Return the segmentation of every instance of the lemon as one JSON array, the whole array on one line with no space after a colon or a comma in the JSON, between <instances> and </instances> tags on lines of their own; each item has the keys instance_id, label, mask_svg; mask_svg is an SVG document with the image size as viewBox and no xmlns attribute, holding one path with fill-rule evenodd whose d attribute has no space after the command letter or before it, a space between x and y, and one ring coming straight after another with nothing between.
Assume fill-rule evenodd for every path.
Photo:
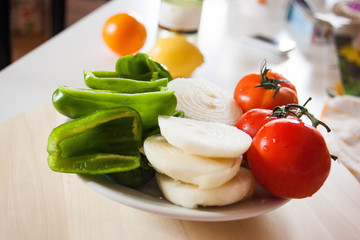
<instances>
[{"instance_id":1,"label":"lemon","mask_svg":"<svg viewBox=\"0 0 360 240\"><path fill-rule=\"evenodd\" d=\"M166 66L173 78L181 77L185 77L189 76L192 72L204 62L204 58L198 47L188 41L185 37L181 36L172 36L165 38L159 39L148 53L149 56L154 60Z\"/></svg>"}]
</instances>

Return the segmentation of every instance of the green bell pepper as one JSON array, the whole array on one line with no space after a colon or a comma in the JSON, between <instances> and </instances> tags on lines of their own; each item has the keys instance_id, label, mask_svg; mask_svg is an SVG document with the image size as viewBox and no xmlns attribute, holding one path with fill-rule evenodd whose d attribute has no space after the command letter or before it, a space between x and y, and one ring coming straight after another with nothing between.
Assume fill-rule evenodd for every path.
<instances>
[{"instance_id":1,"label":"green bell pepper","mask_svg":"<svg viewBox=\"0 0 360 240\"><path fill-rule=\"evenodd\" d=\"M119 77L119 74L115 72L101 71L92 71L84 70L84 79L85 83L89 88L96 89L107 90L111 90L123 93L137 93L144 92L159 91L161 87L166 87L168 83L168 79L166 78L157 79L149 81L143 81L123 78Z\"/></svg>"},{"instance_id":2,"label":"green bell pepper","mask_svg":"<svg viewBox=\"0 0 360 240\"><path fill-rule=\"evenodd\" d=\"M159 78L166 78L170 81L172 80L172 76L168 71L165 66L161 65L160 63L153 60L145 53L139 53L135 55L130 55L124 56L118 59L115 66L115 70L119 75L119 77L123 78L139 80L148 81Z\"/></svg>"},{"instance_id":3,"label":"green bell pepper","mask_svg":"<svg viewBox=\"0 0 360 240\"><path fill-rule=\"evenodd\" d=\"M141 155L140 167L136 168L136 169L124 172L120 172L112 173L108 174L108 178L109 176L115 182L126 186L135 188L143 185L152 179L155 175L155 169L150 166L148 161L146 157L143 155Z\"/></svg>"},{"instance_id":4,"label":"green bell pepper","mask_svg":"<svg viewBox=\"0 0 360 240\"><path fill-rule=\"evenodd\" d=\"M61 86L53 94L52 101L56 110L62 114L71 118L78 118L93 113L98 110L124 106L130 107L137 111L141 117L144 130L145 129L155 127L157 126L157 120L159 115L171 115L174 111L177 104L177 100L174 91L164 88L159 91L152 92L128 94L122 93L118 93L114 91L87 89L76 88Z\"/></svg>"},{"instance_id":5,"label":"green bell pepper","mask_svg":"<svg viewBox=\"0 0 360 240\"><path fill-rule=\"evenodd\" d=\"M139 148L142 143L142 127L140 115L133 109L126 107L108 109L100 110L88 115L63 124L55 128L49 136L47 150L49 154L48 159L48 165L54 171L72 173L95 174L103 174L133 170L140 166L140 155Z\"/></svg>"}]
</instances>

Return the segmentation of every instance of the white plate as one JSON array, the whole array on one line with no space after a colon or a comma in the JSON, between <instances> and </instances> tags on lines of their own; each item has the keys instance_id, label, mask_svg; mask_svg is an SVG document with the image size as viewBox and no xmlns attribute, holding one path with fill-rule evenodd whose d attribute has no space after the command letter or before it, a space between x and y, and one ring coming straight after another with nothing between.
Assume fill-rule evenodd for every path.
<instances>
[{"instance_id":1,"label":"white plate","mask_svg":"<svg viewBox=\"0 0 360 240\"><path fill-rule=\"evenodd\" d=\"M238 220L258 216L280 207L289 201L288 199L277 198L269 194L258 185L252 198L245 201L239 202L231 205L219 207L201 207L197 209L189 209L172 204L164 198L157 186L154 179L140 189L134 189L123 186L112 181L104 175L98 176L82 175L78 175L81 180L89 187L99 193L111 199L128 206L148 212L183 220L204 221L225 221Z\"/></svg>"}]
</instances>

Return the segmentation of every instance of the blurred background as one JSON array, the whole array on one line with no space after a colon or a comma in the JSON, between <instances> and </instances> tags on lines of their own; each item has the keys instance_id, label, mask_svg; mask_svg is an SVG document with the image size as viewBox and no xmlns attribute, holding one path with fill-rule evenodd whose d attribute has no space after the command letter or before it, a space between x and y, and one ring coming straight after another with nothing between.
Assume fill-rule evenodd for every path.
<instances>
[{"instance_id":1,"label":"blurred background","mask_svg":"<svg viewBox=\"0 0 360 240\"><path fill-rule=\"evenodd\" d=\"M41 44L51 37L55 35L63 29L73 24L106 2L108 0L67 0L63 1L59 0L0 0L3 1L9 1L10 9L10 24L9 24L11 32L10 40L11 44L11 62L15 61ZM57 19L52 19L52 16L57 16Z\"/></svg>"},{"instance_id":2,"label":"blurred background","mask_svg":"<svg viewBox=\"0 0 360 240\"><path fill-rule=\"evenodd\" d=\"M290 6L287 15L288 26L295 33L294 38L299 42L301 37L307 40L309 45L314 44L325 43L330 41L334 42L338 51L339 63L343 81L350 83L345 85L347 92L352 95L360 95L360 0L281 0L280 2ZM105 3L110 0L0 0L0 70L23 56L35 48L93 11ZM263 10L275 6L274 1L266 0L226 0L229 4L234 2L243 7L256 5L258 10ZM325 14L316 10L322 5L326 6L327 12L334 12L331 14ZM341 22L337 17L334 21L334 14L342 16ZM344 24L346 28L340 27L344 22L349 22L352 24ZM346 13L350 10L354 13L350 16ZM250 15L257 15L250 11ZM333 29L337 29L334 35Z\"/></svg>"}]
</instances>

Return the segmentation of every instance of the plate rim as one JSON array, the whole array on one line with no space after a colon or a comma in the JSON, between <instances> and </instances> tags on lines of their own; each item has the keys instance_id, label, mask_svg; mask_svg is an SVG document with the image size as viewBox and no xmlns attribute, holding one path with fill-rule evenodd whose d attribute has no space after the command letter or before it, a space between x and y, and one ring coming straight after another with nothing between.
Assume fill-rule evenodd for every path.
<instances>
[{"instance_id":1,"label":"plate rim","mask_svg":"<svg viewBox=\"0 0 360 240\"><path fill-rule=\"evenodd\" d=\"M226 206L214 207L200 207L195 209L191 209L175 205L161 196L154 196L138 189L130 188L114 182L112 182L102 175L86 175L76 174L79 180L92 190L110 199L127 206L135 209L180 220L185 220L209 222L224 221L231 221L245 219L262 215L274 210L288 203L291 199L278 198L268 193L257 184L254 195L257 193L261 195L256 199L252 198ZM252 209L259 207L256 211L249 212L249 208L241 207L243 205L248 206ZM232 208L236 208L238 211L231 210ZM146 190L146 185L142 188ZM235 206L240 206L238 209Z\"/></svg>"}]
</instances>

